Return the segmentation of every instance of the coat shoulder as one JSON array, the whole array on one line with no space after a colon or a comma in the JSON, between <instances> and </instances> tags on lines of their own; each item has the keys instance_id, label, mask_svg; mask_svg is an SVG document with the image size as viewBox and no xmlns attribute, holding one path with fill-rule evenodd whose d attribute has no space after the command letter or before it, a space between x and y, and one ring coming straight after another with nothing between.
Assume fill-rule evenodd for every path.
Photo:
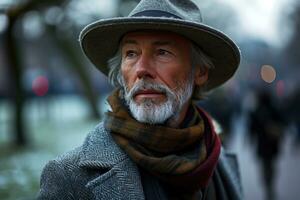
<instances>
[{"instance_id":1,"label":"coat shoulder","mask_svg":"<svg viewBox=\"0 0 300 200\"><path fill-rule=\"evenodd\" d=\"M71 179L72 175L70 176L76 167L77 158L76 153L79 150L74 150L56 159L49 161L45 166L42 172L40 182L40 188L38 196L38 199L74 199L73 185L69 183L71 183Z\"/></svg>"},{"instance_id":2,"label":"coat shoulder","mask_svg":"<svg viewBox=\"0 0 300 200\"><path fill-rule=\"evenodd\" d=\"M38 195L38 199L76 199L80 198L87 199L91 199L91 192L87 190L86 185L91 178L97 177L101 170L96 171L92 171L80 166L80 161L82 154L83 146L81 146L63 154L48 162L43 169L40 180L40 189ZM99 130L99 127L97 127L86 136L86 141L92 136L96 129Z\"/></svg>"}]
</instances>

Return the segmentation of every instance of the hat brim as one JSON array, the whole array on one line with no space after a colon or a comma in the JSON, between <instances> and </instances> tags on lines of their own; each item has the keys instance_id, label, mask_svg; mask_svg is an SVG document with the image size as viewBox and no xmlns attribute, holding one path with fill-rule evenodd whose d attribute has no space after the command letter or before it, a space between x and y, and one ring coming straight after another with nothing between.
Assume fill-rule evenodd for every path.
<instances>
[{"instance_id":1,"label":"hat brim","mask_svg":"<svg viewBox=\"0 0 300 200\"><path fill-rule=\"evenodd\" d=\"M223 33L206 25L183 20L170 18L144 17L126 17L122 18L115 18L96 21L83 29L80 35L80 42L83 52L88 58L100 71L106 75L108 75L109 70L107 62L110 58L114 56L119 46L119 43L121 39L126 33L141 30L157 30L174 32L187 38L195 43L211 58L214 65L214 69L210 70L208 82L206 90L210 90L221 85L233 76L240 63L240 52L236 44L227 36Z\"/></svg>"}]
</instances>

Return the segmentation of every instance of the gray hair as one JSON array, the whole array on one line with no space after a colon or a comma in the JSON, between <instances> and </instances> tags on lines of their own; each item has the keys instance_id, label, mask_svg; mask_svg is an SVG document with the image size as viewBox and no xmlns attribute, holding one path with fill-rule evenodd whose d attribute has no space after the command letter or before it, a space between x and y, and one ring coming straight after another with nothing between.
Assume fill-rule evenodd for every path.
<instances>
[{"instance_id":1,"label":"gray hair","mask_svg":"<svg viewBox=\"0 0 300 200\"><path fill-rule=\"evenodd\" d=\"M200 73L211 70L215 67L214 66L212 59L202 51L200 47L194 43L192 43L191 50L191 61L192 69L195 70L197 66L198 67L200 68ZM192 97L193 100L198 100L202 99L205 95L206 90L208 82L209 82L209 73L208 75L208 79L204 85L195 87L194 90Z\"/></svg>"},{"instance_id":2,"label":"gray hair","mask_svg":"<svg viewBox=\"0 0 300 200\"><path fill-rule=\"evenodd\" d=\"M192 43L191 48L191 58L192 72L193 74L196 68L196 67L200 67L200 72L213 69L214 65L211 58L204 53L200 48L199 46L194 43ZM111 84L116 87L120 87L123 83L121 71L121 67L122 57L121 48L118 48L118 50L114 56L110 59L108 60L108 64L109 70L108 79ZM204 94L206 90L207 81L205 84L200 87L198 86L195 87L192 97L193 100L197 100L202 99Z\"/></svg>"}]
</instances>

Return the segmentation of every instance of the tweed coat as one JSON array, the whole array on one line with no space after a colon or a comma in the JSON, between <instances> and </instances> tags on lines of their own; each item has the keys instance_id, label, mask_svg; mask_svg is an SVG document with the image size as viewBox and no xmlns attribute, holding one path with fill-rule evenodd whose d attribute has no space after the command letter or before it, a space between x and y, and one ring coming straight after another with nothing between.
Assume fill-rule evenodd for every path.
<instances>
[{"instance_id":1,"label":"tweed coat","mask_svg":"<svg viewBox=\"0 0 300 200\"><path fill-rule=\"evenodd\" d=\"M37 198L40 200L72 200L76 199L85 200L89 199L94 200L141 200L145 199L142 185L138 168L134 162L123 152L113 140L110 134L104 128L101 122L94 130L89 133L83 145L49 162L43 170L40 183L40 190ZM234 156L227 154L222 150L220 158L213 176L212 181L220 194L217 199L231 200L241 199L241 190L239 176L236 163ZM209 195L201 199L212 199Z\"/></svg>"}]
</instances>

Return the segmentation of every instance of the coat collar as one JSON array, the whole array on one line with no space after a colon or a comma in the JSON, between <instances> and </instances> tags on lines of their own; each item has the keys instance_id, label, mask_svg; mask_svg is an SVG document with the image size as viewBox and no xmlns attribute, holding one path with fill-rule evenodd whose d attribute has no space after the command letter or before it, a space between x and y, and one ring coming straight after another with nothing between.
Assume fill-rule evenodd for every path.
<instances>
[{"instance_id":1,"label":"coat collar","mask_svg":"<svg viewBox=\"0 0 300 200\"><path fill-rule=\"evenodd\" d=\"M119 147L113 140L110 134L105 130L102 122L92 131L88 135L82 146L82 152L81 150L79 165L83 167L100 168L110 168L119 163L128 157Z\"/></svg>"},{"instance_id":2,"label":"coat collar","mask_svg":"<svg viewBox=\"0 0 300 200\"><path fill-rule=\"evenodd\" d=\"M84 143L80 152L79 165L80 167L104 170L99 176L95 177L88 182L86 186L94 195L96 200L104 199L108 200L121 199L144 200L144 197L142 185L137 167L121 149L117 145L109 133L104 128L101 122L93 131L89 133Z\"/></svg>"}]
</instances>

